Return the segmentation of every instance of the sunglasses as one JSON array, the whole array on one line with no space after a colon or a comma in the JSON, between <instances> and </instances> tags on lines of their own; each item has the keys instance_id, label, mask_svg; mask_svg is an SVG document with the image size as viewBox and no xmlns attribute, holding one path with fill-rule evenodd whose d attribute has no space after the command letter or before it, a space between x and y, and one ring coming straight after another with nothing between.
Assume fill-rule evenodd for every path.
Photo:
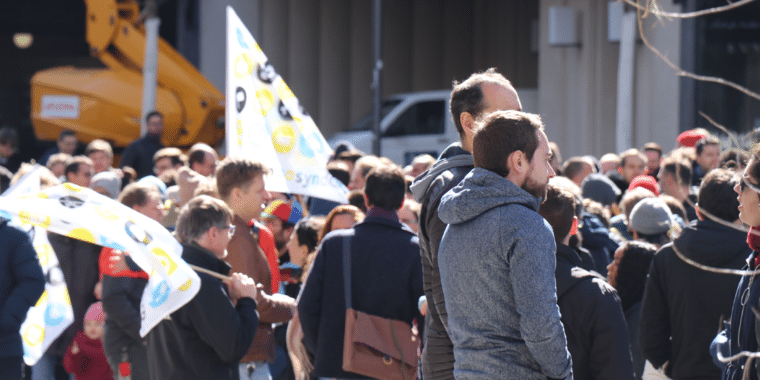
<instances>
[{"instance_id":1,"label":"sunglasses","mask_svg":"<svg viewBox=\"0 0 760 380\"><path fill-rule=\"evenodd\" d=\"M753 184L748 181L746 176L741 176L740 183L740 191L742 192L747 188L748 188L752 190L757 193L760 193L760 188Z\"/></svg>"},{"instance_id":2,"label":"sunglasses","mask_svg":"<svg viewBox=\"0 0 760 380\"><path fill-rule=\"evenodd\" d=\"M229 237L232 238L236 230L236 226L234 225L229 225L225 227L216 227L220 230L228 230Z\"/></svg>"}]
</instances>

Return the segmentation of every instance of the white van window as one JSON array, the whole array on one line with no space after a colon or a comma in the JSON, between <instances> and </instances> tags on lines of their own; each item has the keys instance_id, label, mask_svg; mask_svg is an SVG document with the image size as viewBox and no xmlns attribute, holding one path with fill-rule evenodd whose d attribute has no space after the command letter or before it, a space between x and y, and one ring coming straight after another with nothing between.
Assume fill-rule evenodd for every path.
<instances>
[{"instance_id":1,"label":"white van window","mask_svg":"<svg viewBox=\"0 0 760 380\"><path fill-rule=\"evenodd\" d=\"M372 130L373 124L373 115L371 111L370 113L361 118L360 120L351 127L349 131L367 131ZM401 103L401 100L386 100L381 107L381 120L391 111Z\"/></svg>"},{"instance_id":2,"label":"white van window","mask_svg":"<svg viewBox=\"0 0 760 380\"><path fill-rule=\"evenodd\" d=\"M437 100L435 101L421 102L413 105L401 114L386 131L384 137L395 137L413 135L444 134L444 122L443 117L445 114L445 107L446 105L444 101Z\"/></svg>"}]
</instances>

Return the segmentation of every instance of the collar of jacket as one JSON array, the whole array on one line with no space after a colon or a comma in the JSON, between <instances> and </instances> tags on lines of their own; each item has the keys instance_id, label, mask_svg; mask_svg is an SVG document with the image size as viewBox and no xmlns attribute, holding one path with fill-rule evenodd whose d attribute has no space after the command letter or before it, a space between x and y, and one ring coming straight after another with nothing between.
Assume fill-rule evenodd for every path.
<instances>
[{"instance_id":1,"label":"collar of jacket","mask_svg":"<svg viewBox=\"0 0 760 380\"><path fill-rule=\"evenodd\" d=\"M395 211L386 210L378 207L374 207L369 209L364 220L359 224L366 223L375 223L403 229L413 234L414 232L406 226L402 224L399 220L397 215Z\"/></svg>"},{"instance_id":2,"label":"collar of jacket","mask_svg":"<svg viewBox=\"0 0 760 380\"><path fill-rule=\"evenodd\" d=\"M215 272L227 276L231 270L231 266L224 261L217 258L214 253L202 247L195 243L191 243L189 244L182 244L183 248L182 257L188 264L192 264Z\"/></svg>"}]
</instances>

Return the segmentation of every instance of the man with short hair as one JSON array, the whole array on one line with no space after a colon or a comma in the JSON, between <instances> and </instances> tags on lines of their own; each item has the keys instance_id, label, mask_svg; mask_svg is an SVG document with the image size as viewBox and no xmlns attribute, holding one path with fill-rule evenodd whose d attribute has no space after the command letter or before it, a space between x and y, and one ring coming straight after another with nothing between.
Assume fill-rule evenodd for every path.
<instances>
[{"instance_id":1,"label":"man with short hair","mask_svg":"<svg viewBox=\"0 0 760 380\"><path fill-rule=\"evenodd\" d=\"M695 146L696 153L696 157L692 164L693 175L692 176L692 186L699 186L704 176L711 170L717 168L720 162L720 156L721 152L720 147L720 141L717 137L710 135L698 141Z\"/></svg>"},{"instance_id":2,"label":"man with short hair","mask_svg":"<svg viewBox=\"0 0 760 380\"><path fill-rule=\"evenodd\" d=\"M206 177L212 176L215 172L218 161L218 156L215 150L205 143L197 143L192 146L188 152L188 167L192 170Z\"/></svg>"},{"instance_id":3,"label":"man with short hair","mask_svg":"<svg viewBox=\"0 0 760 380\"><path fill-rule=\"evenodd\" d=\"M363 190L366 182L366 177L371 170L381 165L380 159L376 156L372 155L367 155L360 158L355 162L353 170L352 170L348 188L352 190Z\"/></svg>"},{"instance_id":4,"label":"man with short hair","mask_svg":"<svg viewBox=\"0 0 760 380\"><path fill-rule=\"evenodd\" d=\"M269 171L262 163L239 157L228 157L220 163L215 173L219 196L231 209L234 215L232 224L237 228L228 245L229 254L227 261L233 269L253 278L258 284L262 284L265 294L259 302L258 309L260 316L259 330L246 355L240 360L239 375L241 379L271 379L269 363L275 361L275 344L272 323L289 322L295 311L295 299L282 295L271 297L280 290L279 269L276 250L271 232L257 221L263 209L263 204L271 197L265 187L264 175Z\"/></svg>"},{"instance_id":5,"label":"man with short hair","mask_svg":"<svg viewBox=\"0 0 760 380\"><path fill-rule=\"evenodd\" d=\"M174 176L178 169L185 165L186 160L184 155L181 150L175 147L169 147L158 150L153 157L154 172L155 176L161 179L166 183L174 183Z\"/></svg>"},{"instance_id":6,"label":"man with short hair","mask_svg":"<svg viewBox=\"0 0 760 380\"><path fill-rule=\"evenodd\" d=\"M17 152L19 141L17 130L10 127L0 128L0 165L9 171L10 176L14 175L21 165L21 161L18 157Z\"/></svg>"},{"instance_id":7,"label":"man with short hair","mask_svg":"<svg viewBox=\"0 0 760 380\"><path fill-rule=\"evenodd\" d=\"M635 148L624 151L620 156L621 163L617 170L609 173L608 176L618 187L623 194L628 188L630 183L635 177L646 174L646 165L647 159L645 155Z\"/></svg>"},{"instance_id":8,"label":"man with short hair","mask_svg":"<svg viewBox=\"0 0 760 380\"><path fill-rule=\"evenodd\" d=\"M576 185L580 187L584 179L589 175L595 172L595 168L593 162L587 157L576 156L570 158L563 163L561 171L562 175L573 181Z\"/></svg>"},{"instance_id":9,"label":"man with short hair","mask_svg":"<svg viewBox=\"0 0 760 380\"><path fill-rule=\"evenodd\" d=\"M43 156L41 156L38 162L42 165L46 165L47 161L53 154L60 153L65 153L73 156L75 152L79 142L75 132L68 129L62 129L56 142L56 146L52 147L44 152Z\"/></svg>"},{"instance_id":10,"label":"man with short hair","mask_svg":"<svg viewBox=\"0 0 760 380\"><path fill-rule=\"evenodd\" d=\"M91 159L85 156L75 156L68 162L64 173L68 182L72 183L85 188L89 188L91 180L94 174L93 163Z\"/></svg>"},{"instance_id":11,"label":"man with short hair","mask_svg":"<svg viewBox=\"0 0 760 380\"><path fill-rule=\"evenodd\" d=\"M689 161L679 157L675 156L666 158L662 163L657 179L662 193L673 197L683 204L687 217L687 223L697 219L696 211L689 202L696 203L696 197L691 194L691 186L692 168Z\"/></svg>"},{"instance_id":12,"label":"man with short hair","mask_svg":"<svg viewBox=\"0 0 760 380\"><path fill-rule=\"evenodd\" d=\"M452 144L444 150L435 165L417 178L410 188L421 205L418 235L420 240L420 252L422 260L424 289L428 304L428 312L425 329L425 345L421 358L423 378L428 379L453 379L454 359L452 342L446 329L447 317L438 266L438 252L440 243L446 224L441 221L438 215L438 206L443 195L460 182L473 167L472 150L472 137L476 128L475 123L491 112L499 110L521 110L520 100L514 88L508 80L494 69L490 69L486 72L473 74L466 80L460 83L455 82L451 97L450 109L460 137L460 142Z\"/></svg>"},{"instance_id":13,"label":"man with short hair","mask_svg":"<svg viewBox=\"0 0 760 380\"><path fill-rule=\"evenodd\" d=\"M454 374L457 379L495 379L507 376L518 379L572 378L572 363L558 309L554 270L556 246L551 227L537 212L549 180L555 174L550 164L551 154L540 116L517 111L499 111L488 115L474 134L472 145L475 168L455 187L443 196L438 210L441 220L448 224L440 244L438 260L448 316L448 331L454 345Z\"/></svg>"},{"instance_id":14,"label":"man with short hair","mask_svg":"<svg viewBox=\"0 0 760 380\"><path fill-rule=\"evenodd\" d=\"M415 319L420 323L422 318L417 307L419 297L423 294L418 239L410 229L399 221L396 211L403 205L406 187L403 174L398 167L382 166L372 170L367 177L364 196L368 209L366 218L349 229L333 231L323 239L300 297L298 305L299 318L302 326L304 345L315 355L313 375L320 378L354 379L364 377L342 370L346 303L344 292L344 267L343 252L344 246L349 244L352 305L353 309L377 316L412 323Z\"/></svg>"},{"instance_id":15,"label":"man with short hair","mask_svg":"<svg viewBox=\"0 0 760 380\"><path fill-rule=\"evenodd\" d=\"M646 174L656 178L660 169L662 160L662 149L660 145L654 142L648 142L643 146L642 150L646 158L647 166L647 170Z\"/></svg>"},{"instance_id":16,"label":"man with short hair","mask_svg":"<svg viewBox=\"0 0 760 380\"><path fill-rule=\"evenodd\" d=\"M97 174L106 171L112 170L113 160L113 151L110 145L106 140L96 139L89 143L85 149L85 155L93 161L93 165L94 173Z\"/></svg>"},{"instance_id":17,"label":"man with short hair","mask_svg":"<svg viewBox=\"0 0 760 380\"><path fill-rule=\"evenodd\" d=\"M135 140L126 148L122 154L119 166L120 168L129 167L133 168L137 174L137 179L153 174L153 158L156 152L165 146L160 142L164 126L164 119L162 114L157 111L152 111L146 116L147 130L146 135Z\"/></svg>"},{"instance_id":18,"label":"man with short hair","mask_svg":"<svg viewBox=\"0 0 760 380\"><path fill-rule=\"evenodd\" d=\"M253 280L246 275L234 273L231 279L225 281L204 272L197 272L201 280L200 290L195 297L153 328L147 336L147 346L151 379L237 379L238 362L248 349L253 339L259 321L256 302L262 297ZM177 224L176 234L183 247L182 259L191 264L224 276L230 275L230 266L223 261L227 254L226 248L236 227L231 224L232 212L222 201L206 196L196 197L182 208Z\"/></svg>"},{"instance_id":19,"label":"man with short hair","mask_svg":"<svg viewBox=\"0 0 760 380\"><path fill-rule=\"evenodd\" d=\"M572 190L565 188L556 178L549 181L546 199L540 206L539 214L547 220L552 227L557 245L555 270L558 304L561 314L561 319L567 335L568 348L573 360L573 376L578 379L634 379L634 372L626 322L619 297L616 290L607 283L605 279L598 274L581 269L582 261L578 253L568 246L571 236L577 233L579 219L576 213L578 204Z\"/></svg>"},{"instance_id":20,"label":"man with short hair","mask_svg":"<svg viewBox=\"0 0 760 380\"><path fill-rule=\"evenodd\" d=\"M673 242L662 247L656 254L651 265L642 302L639 332L639 340L643 355L656 368L664 367L666 376L676 379L721 378L721 370L713 363L709 350L710 343L715 336L716 328L731 316L732 301L741 277L729 274L723 274L702 270L688 263L684 259L715 268L738 270L745 266L747 257L753 252L746 244L746 233L738 229L742 224L739 218L739 203L733 188L740 182L733 171L717 169L710 172L703 180L698 195L698 221L687 226ZM736 228L725 226L725 222L735 224Z\"/></svg>"}]
</instances>

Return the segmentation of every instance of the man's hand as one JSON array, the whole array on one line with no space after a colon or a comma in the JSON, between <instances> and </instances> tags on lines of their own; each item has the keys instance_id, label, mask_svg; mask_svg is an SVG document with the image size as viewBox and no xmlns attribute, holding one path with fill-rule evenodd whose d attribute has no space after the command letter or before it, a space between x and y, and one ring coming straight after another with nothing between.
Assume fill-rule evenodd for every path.
<instances>
[{"instance_id":1,"label":"man's hand","mask_svg":"<svg viewBox=\"0 0 760 380\"><path fill-rule=\"evenodd\" d=\"M79 348L77 343L73 341L71 349L72 354L76 355L80 352L80 348Z\"/></svg>"},{"instance_id":2,"label":"man's hand","mask_svg":"<svg viewBox=\"0 0 760 380\"><path fill-rule=\"evenodd\" d=\"M231 300L236 303L241 298L248 297L257 301L257 303L260 299L259 289L253 279L241 273L233 273L230 280L225 281L229 291Z\"/></svg>"}]
</instances>

